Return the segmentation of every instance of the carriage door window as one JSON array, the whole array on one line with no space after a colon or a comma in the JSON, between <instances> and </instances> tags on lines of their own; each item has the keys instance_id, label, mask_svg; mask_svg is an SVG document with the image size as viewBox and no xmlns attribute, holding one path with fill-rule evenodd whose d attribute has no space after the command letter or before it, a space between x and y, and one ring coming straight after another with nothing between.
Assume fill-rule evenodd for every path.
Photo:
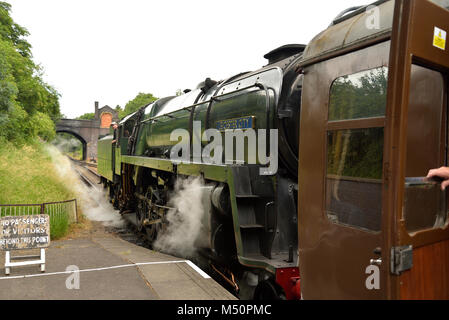
<instances>
[{"instance_id":1,"label":"carriage door window","mask_svg":"<svg viewBox=\"0 0 449 320\"><path fill-rule=\"evenodd\" d=\"M384 134L388 70L385 66L338 78L333 82L330 92L329 110L327 130L327 163L326 186L326 211L328 219L334 223L368 231L376 232L381 230L382 185Z\"/></svg>"},{"instance_id":2,"label":"carriage door window","mask_svg":"<svg viewBox=\"0 0 449 320\"><path fill-rule=\"evenodd\" d=\"M425 177L430 169L437 168L447 163L446 154L446 123L444 78L441 73L433 70L416 65L412 65L410 96L408 115L407 142L405 194L404 196L403 217L406 223L407 231L411 233L422 230L436 228L444 226L447 220L446 207L446 192L441 191L439 184L422 184L416 183L418 177Z\"/></svg>"}]
</instances>

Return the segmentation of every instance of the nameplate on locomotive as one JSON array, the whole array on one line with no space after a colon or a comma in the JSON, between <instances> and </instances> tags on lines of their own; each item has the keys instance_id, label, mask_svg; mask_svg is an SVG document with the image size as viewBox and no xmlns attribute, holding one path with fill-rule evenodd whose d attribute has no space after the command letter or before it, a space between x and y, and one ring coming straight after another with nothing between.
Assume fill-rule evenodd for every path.
<instances>
[{"instance_id":1,"label":"nameplate on locomotive","mask_svg":"<svg viewBox=\"0 0 449 320\"><path fill-rule=\"evenodd\" d=\"M246 116L246 117L224 120L220 120L216 122L216 129L220 131L231 130L242 129L240 130L249 129L254 129L255 127L255 116Z\"/></svg>"},{"instance_id":2,"label":"nameplate on locomotive","mask_svg":"<svg viewBox=\"0 0 449 320\"><path fill-rule=\"evenodd\" d=\"M50 242L50 216L45 214L43 215L19 216L9 216L0 218L0 250L6 251L28 249L45 248L49 246Z\"/></svg>"}]
</instances>

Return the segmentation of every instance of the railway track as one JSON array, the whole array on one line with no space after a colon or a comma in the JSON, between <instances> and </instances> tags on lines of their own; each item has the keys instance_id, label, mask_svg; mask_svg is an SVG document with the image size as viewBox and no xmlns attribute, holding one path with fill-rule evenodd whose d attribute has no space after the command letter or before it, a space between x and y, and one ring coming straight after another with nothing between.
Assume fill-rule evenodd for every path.
<instances>
[{"instance_id":1,"label":"railway track","mask_svg":"<svg viewBox=\"0 0 449 320\"><path fill-rule=\"evenodd\" d=\"M82 179L87 182L90 186L94 186L95 184L99 184L101 178L100 176L96 171L97 166L98 165L74 159L68 156L68 157L75 165L75 169ZM95 168L95 170L93 169L91 168Z\"/></svg>"},{"instance_id":2,"label":"railway track","mask_svg":"<svg viewBox=\"0 0 449 320\"><path fill-rule=\"evenodd\" d=\"M83 182L88 186L92 188L98 189L98 187L93 183L84 175L80 172L80 170L75 167L74 169L78 174Z\"/></svg>"},{"instance_id":3,"label":"railway track","mask_svg":"<svg viewBox=\"0 0 449 320\"><path fill-rule=\"evenodd\" d=\"M139 234L133 225L126 219L124 219L125 223L125 227L120 228L108 226L104 226L106 232L117 235L119 237L124 240L142 247L149 249L151 248L151 246L143 235ZM74 170L76 171L82 181L90 188L92 188L100 192L102 189L100 182L100 175L90 168L93 167L97 167L94 165L85 163L84 161L77 160L72 158L68 156L68 157L72 162ZM97 200L93 199L100 207L101 205Z\"/></svg>"}]
</instances>

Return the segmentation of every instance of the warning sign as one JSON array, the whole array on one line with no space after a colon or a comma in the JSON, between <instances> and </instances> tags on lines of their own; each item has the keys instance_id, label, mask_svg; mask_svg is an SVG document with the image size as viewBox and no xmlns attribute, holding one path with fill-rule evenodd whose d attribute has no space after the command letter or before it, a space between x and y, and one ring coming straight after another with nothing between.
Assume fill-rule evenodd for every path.
<instances>
[{"instance_id":1,"label":"warning sign","mask_svg":"<svg viewBox=\"0 0 449 320\"><path fill-rule=\"evenodd\" d=\"M4 217L0 218L0 250L7 250L5 251L24 249L45 248L49 246L50 240L50 219L49 215L31 215L33 216Z\"/></svg>"},{"instance_id":2,"label":"warning sign","mask_svg":"<svg viewBox=\"0 0 449 320\"><path fill-rule=\"evenodd\" d=\"M434 37L433 44L434 46L443 50L445 50L446 46L446 35L447 35L446 31L443 30L437 27L435 27L434 32Z\"/></svg>"}]
</instances>

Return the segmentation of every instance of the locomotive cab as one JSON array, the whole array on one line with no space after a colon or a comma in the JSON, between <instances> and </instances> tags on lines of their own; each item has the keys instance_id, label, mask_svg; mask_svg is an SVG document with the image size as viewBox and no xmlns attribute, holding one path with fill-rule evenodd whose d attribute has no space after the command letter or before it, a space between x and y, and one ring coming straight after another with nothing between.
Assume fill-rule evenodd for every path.
<instances>
[{"instance_id":1,"label":"locomotive cab","mask_svg":"<svg viewBox=\"0 0 449 320\"><path fill-rule=\"evenodd\" d=\"M364 7L334 21L333 25L314 39L307 48L300 66L304 77L300 134L299 185L299 262L303 299L449 299L449 225L447 215L449 195L437 183L424 179L430 169L448 165L448 105L447 96L449 69L449 49L446 43L446 33L449 29L449 13L446 1L411 0L377 1L372 7Z\"/></svg>"}]
</instances>

